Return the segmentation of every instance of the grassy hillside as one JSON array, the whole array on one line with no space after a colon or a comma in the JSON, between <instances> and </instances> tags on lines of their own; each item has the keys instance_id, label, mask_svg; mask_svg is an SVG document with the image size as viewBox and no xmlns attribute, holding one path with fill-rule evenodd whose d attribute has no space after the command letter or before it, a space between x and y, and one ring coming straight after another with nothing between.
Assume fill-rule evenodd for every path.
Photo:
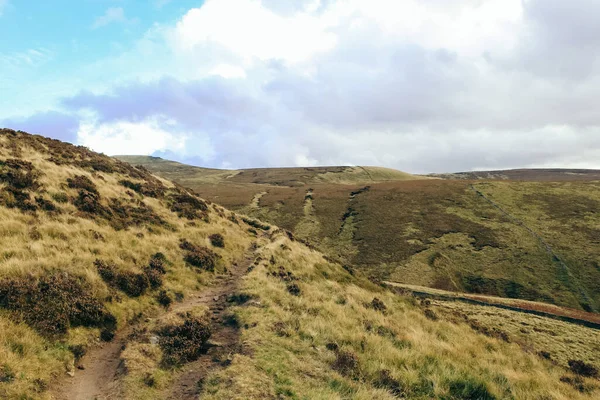
<instances>
[{"instance_id":1,"label":"grassy hillside","mask_svg":"<svg viewBox=\"0 0 600 400\"><path fill-rule=\"evenodd\" d=\"M446 179L461 179L474 180L478 179L491 180L505 180L528 181L546 182L575 181L596 181L600 180L600 170L580 169L515 169L511 170L479 171L439 174L431 174L428 176Z\"/></svg>"},{"instance_id":2,"label":"grassy hillside","mask_svg":"<svg viewBox=\"0 0 600 400\"><path fill-rule=\"evenodd\" d=\"M298 185L296 178L272 178L282 170L275 170L271 175L265 172L257 182L232 183L231 178L206 184L192 177L182 178L162 169L161 164L152 163L148 166L159 175L168 176L197 191L204 197L237 211L243 212L293 231L297 236L310 242L339 262L355 266L368 274L380 279L444 289L546 302L588 311L598 311L600 307L600 214L600 190L598 181L580 179L594 179L594 171L560 171L552 170L506 171L507 177L538 178L544 182L503 180L465 179L441 180L393 180L382 182L343 184L334 180ZM571 181L561 181L567 177L576 177ZM547 182L553 176L559 182Z\"/></svg>"},{"instance_id":3,"label":"grassy hillside","mask_svg":"<svg viewBox=\"0 0 600 400\"><path fill-rule=\"evenodd\" d=\"M162 159L157 157L143 156L116 156L116 158L134 165L140 165L171 180L192 185L202 183L226 183L236 185L253 184L274 186L295 187L318 183L329 183L355 184L374 182L425 179L397 170L378 167L355 167L339 166L335 167L271 168L264 168L233 170L224 170L196 167Z\"/></svg>"},{"instance_id":4,"label":"grassy hillside","mask_svg":"<svg viewBox=\"0 0 600 400\"><path fill-rule=\"evenodd\" d=\"M593 399L600 393L598 377L598 332L574 324L562 329L559 335L545 328L526 340L505 329L500 320L487 330L470 309L449 309L387 290L300 243L289 232L231 212L197 196L193 192L114 159L56 141L9 130L0 130L0 381L0 399L78 399L101 398L136 399L279 399L283 398L342 399L436 398L441 399ZM563 340L582 342L581 350L566 358ZM507 316L519 322L519 313Z\"/></svg>"}]
</instances>

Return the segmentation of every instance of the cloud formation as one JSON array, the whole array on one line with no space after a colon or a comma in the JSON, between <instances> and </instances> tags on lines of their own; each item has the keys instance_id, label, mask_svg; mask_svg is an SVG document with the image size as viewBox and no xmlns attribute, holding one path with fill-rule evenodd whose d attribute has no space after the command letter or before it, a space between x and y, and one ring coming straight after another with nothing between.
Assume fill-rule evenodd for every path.
<instances>
[{"instance_id":1,"label":"cloud formation","mask_svg":"<svg viewBox=\"0 0 600 400\"><path fill-rule=\"evenodd\" d=\"M26 118L13 118L0 120L0 126L17 130L21 130L29 133L42 135L68 142L73 143L77 142L78 138L78 132L80 124L78 116L52 111L48 112L38 113Z\"/></svg>"},{"instance_id":2,"label":"cloud formation","mask_svg":"<svg viewBox=\"0 0 600 400\"><path fill-rule=\"evenodd\" d=\"M416 172L442 172L463 170L545 166L600 168L600 116L594 108L600 93L600 28L595 19L600 7L595 0L487 0L430 0L374 1L342 0L283 2L267 0L207 0L202 7L188 11L174 26L160 30L164 55L170 59L170 69L161 78L124 83L101 92L83 92L62 101L64 111L93 116L79 127L79 142L111 154L133 152L164 155L186 162L215 167L245 167L344 164L381 165Z\"/></svg>"},{"instance_id":3,"label":"cloud formation","mask_svg":"<svg viewBox=\"0 0 600 400\"><path fill-rule=\"evenodd\" d=\"M92 25L92 29L97 29L108 25L114 23L123 23L128 21L125 15L124 9L121 7L109 7L103 15L96 18Z\"/></svg>"}]
</instances>

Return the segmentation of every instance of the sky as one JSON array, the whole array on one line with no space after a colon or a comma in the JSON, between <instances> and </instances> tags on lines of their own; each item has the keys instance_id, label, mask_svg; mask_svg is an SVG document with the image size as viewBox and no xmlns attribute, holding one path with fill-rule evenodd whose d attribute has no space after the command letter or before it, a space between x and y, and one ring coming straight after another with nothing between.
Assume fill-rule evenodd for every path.
<instances>
[{"instance_id":1,"label":"sky","mask_svg":"<svg viewBox=\"0 0 600 400\"><path fill-rule=\"evenodd\" d=\"M200 166L223 168L336 165L377 165L418 173L541 167L600 168L600 23L600 0L165 0L81 0L75 1L0 0L0 125L71 142L109 155L128 154L154 155Z\"/></svg>"}]
</instances>

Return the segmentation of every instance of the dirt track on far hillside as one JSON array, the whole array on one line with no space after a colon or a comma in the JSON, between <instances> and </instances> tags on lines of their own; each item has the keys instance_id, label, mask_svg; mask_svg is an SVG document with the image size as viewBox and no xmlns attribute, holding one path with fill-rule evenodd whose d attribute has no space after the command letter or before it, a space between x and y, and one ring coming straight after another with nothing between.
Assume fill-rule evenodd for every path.
<instances>
[{"instance_id":1,"label":"dirt track on far hillside","mask_svg":"<svg viewBox=\"0 0 600 400\"><path fill-rule=\"evenodd\" d=\"M209 307L212 331L208 351L197 360L183 366L172 387L168 388L162 396L166 399L197 399L200 389L198 384L211 371L225 365L230 354L237 350L239 334L236 327L226 323L226 312L228 305L228 296L236 291L240 278L246 273L254 258L254 254L251 250L242 261L232 265L226 275L218 276L216 285L198 293L190 295L184 302L175 304L168 312L160 316L159 319L190 310L196 306L204 305ZM127 344L129 328L125 328L117 334L113 341L92 349L80 360L79 365L86 369L76 370L74 377L61 379L52 392L52 398L59 400L120 400L124 398L119 386L119 378L122 374L120 354Z\"/></svg>"}]
</instances>

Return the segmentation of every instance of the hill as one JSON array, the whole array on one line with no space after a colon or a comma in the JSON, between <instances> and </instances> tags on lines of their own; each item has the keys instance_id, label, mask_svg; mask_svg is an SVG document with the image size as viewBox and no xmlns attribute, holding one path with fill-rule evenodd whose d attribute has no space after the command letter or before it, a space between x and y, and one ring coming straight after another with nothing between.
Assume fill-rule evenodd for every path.
<instances>
[{"instance_id":1,"label":"hill","mask_svg":"<svg viewBox=\"0 0 600 400\"><path fill-rule=\"evenodd\" d=\"M410 294L384 288L362 277L360 272L341 265L295 239L290 232L227 210L198 196L194 192L122 162L65 143L6 129L0 131L0 395L1 399L78 399L101 398L136 399L223 399L339 398L370 399L414 398L419 399L592 399L600 392L598 377L598 330L541 317L539 321L524 319L519 312L494 313L456 304L422 300Z\"/></svg>"},{"instance_id":2,"label":"hill","mask_svg":"<svg viewBox=\"0 0 600 400\"><path fill-rule=\"evenodd\" d=\"M173 174L163 169L161 163L151 163L148 167L157 174L174 180L197 191L202 196L230 208L286 228L342 264L352 265L375 278L442 289L545 302L588 311L600 310L600 194L599 181L584 181L582 177L595 178L594 171L581 172L549 170L535 171L502 171L509 176L529 179L524 181L500 179L500 173L494 173L490 179L435 179L419 179L343 184L338 181L318 182L313 179L310 185L284 185L285 179L232 182L231 178L206 182L191 176ZM264 170L261 177L276 175ZM555 182L547 181L552 177L561 177ZM563 181L568 177L576 177L570 181Z\"/></svg>"},{"instance_id":3,"label":"hill","mask_svg":"<svg viewBox=\"0 0 600 400\"><path fill-rule=\"evenodd\" d=\"M535 181L540 182L580 181L600 181L600 170L582 169L514 169L512 170L478 171L438 174L431 174L427 176L448 179L459 179L474 180L478 179L491 180Z\"/></svg>"},{"instance_id":4,"label":"hill","mask_svg":"<svg viewBox=\"0 0 600 400\"><path fill-rule=\"evenodd\" d=\"M141 165L150 171L159 173L171 180L186 183L190 185L201 183L257 184L290 187L298 187L318 183L327 183L356 184L376 182L424 179L392 168L352 166L317 167L257 168L253 169L227 170L212 169L192 166L162 159L158 157L144 156L116 156L116 158L134 165Z\"/></svg>"}]
</instances>

